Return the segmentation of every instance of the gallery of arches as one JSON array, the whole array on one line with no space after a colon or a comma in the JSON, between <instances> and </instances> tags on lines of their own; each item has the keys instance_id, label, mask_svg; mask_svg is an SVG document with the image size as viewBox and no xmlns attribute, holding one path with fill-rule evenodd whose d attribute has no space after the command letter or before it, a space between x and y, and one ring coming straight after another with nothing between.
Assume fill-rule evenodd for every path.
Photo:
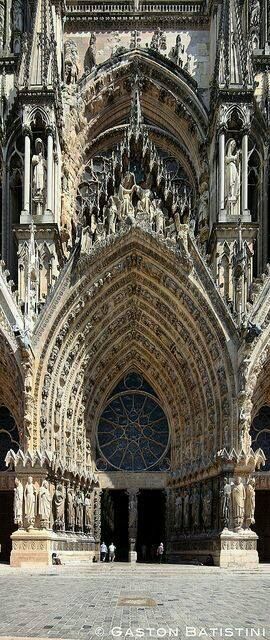
<instances>
[{"instance_id":1,"label":"gallery of arches","mask_svg":"<svg viewBox=\"0 0 270 640\"><path fill-rule=\"evenodd\" d=\"M224 567L254 567L270 560L270 248L269 236L270 9L268 0L114 0L0 0L1 257L0 275L0 560L16 567L50 565L55 552L63 562L100 562L100 543L116 544L118 562L156 562L155 548L163 541L167 563L196 562Z\"/></svg>"}]
</instances>

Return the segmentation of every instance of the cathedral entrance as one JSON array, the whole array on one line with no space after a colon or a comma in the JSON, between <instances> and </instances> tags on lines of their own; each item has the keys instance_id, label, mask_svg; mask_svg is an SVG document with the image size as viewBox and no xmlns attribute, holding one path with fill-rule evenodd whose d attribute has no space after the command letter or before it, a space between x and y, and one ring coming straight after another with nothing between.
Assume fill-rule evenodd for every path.
<instances>
[{"instance_id":1,"label":"cathedral entrance","mask_svg":"<svg viewBox=\"0 0 270 640\"><path fill-rule=\"evenodd\" d=\"M137 546L137 556L139 562L155 562L157 558L156 553L157 548L160 543L161 542L165 543L165 496L163 490L141 490L138 497L138 523Z\"/></svg>"},{"instance_id":2,"label":"cathedral entrance","mask_svg":"<svg viewBox=\"0 0 270 640\"><path fill-rule=\"evenodd\" d=\"M260 562L270 562L270 522L269 518L270 506L270 491L264 490L257 490L256 493L255 523L255 531L259 537L258 544L258 550L259 558Z\"/></svg>"},{"instance_id":3,"label":"cathedral entrance","mask_svg":"<svg viewBox=\"0 0 270 640\"><path fill-rule=\"evenodd\" d=\"M0 562L9 562L10 558L11 549L12 545L10 537L13 532L16 528L13 521L13 491L0 491L0 520L1 524L0 531Z\"/></svg>"},{"instance_id":4,"label":"cathedral entrance","mask_svg":"<svg viewBox=\"0 0 270 640\"><path fill-rule=\"evenodd\" d=\"M124 562L128 561L128 552L129 548L128 539L128 494L123 490L104 490L102 495L101 504L101 542L105 542L108 547L112 541L116 547L116 560L119 561Z\"/></svg>"}]
</instances>

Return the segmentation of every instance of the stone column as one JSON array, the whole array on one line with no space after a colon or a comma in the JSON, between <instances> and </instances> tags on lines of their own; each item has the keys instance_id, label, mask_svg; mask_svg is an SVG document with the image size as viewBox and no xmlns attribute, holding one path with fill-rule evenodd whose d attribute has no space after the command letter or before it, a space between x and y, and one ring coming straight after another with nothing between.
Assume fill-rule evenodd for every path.
<instances>
[{"instance_id":1,"label":"stone column","mask_svg":"<svg viewBox=\"0 0 270 640\"><path fill-rule=\"evenodd\" d=\"M250 219L248 208L248 133L246 130L243 135L242 142L242 215L246 218Z\"/></svg>"},{"instance_id":2,"label":"stone column","mask_svg":"<svg viewBox=\"0 0 270 640\"><path fill-rule=\"evenodd\" d=\"M221 130L219 134L219 219L223 219L224 214L225 202L225 131Z\"/></svg>"},{"instance_id":3,"label":"stone column","mask_svg":"<svg viewBox=\"0 0 270 640\"><path fill-rule=\"evenodd\" d=\"M24 185L23 206L23 210L20 219L20 223L29 223L31 219L30 216L31 213L30 208L30 194L31 172L31 131L29 127L25 127L23 132L24 134Z\"/></svg>"},{"instance_id":4,"label":"stone column","mask_svg":"<svg viewBox=\"0 0 270 640\"><path fill-rule=\"evenodd\" d=\"M54 185L53 184L53 169L54 165L53 150L53 132L52 128L48 128L47 131L47 209L46 214L52 217L53 194Z\"/></svg>"},{"instance_id":5,"label":"stone column","mask_svg":"<svg viewBox=\"0 0 270 640\"><path fill-rule=\"evenodd\" d=\"M133 490L128 490L128 505L129 513L128 528L129 550L129 562L134 563L137 561L136 541L137 537L138 519L138 495L139 491L137 489Z\"/></svg>"}]
</instances>

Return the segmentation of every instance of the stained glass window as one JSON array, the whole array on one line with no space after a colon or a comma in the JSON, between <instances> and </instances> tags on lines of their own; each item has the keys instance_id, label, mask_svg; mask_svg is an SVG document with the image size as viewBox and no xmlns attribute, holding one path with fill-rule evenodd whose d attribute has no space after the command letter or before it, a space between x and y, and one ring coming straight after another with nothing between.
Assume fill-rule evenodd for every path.
<instances>
[{"instance_id":1,"label":"stained glass window","mask_svg":"<svg viewBox=\"0 0 270 640\"><path fill-rule=\"evenodd\" d=\"M262 448L266 457L266 464L260 469L263 471L270 471L270 407L265 405L260 410L255 418L254 418L251 429L252 447L255 449Z\"/></svg>"},{"instance_id":2,"label":"stained glass window","mask_svg":"<svg viewBox=\"0 0 270 640\"><path fill-rule=\"evenodd\" d=\"M5 458L8 451L12 448L16 453L19 448L19 437L18 430L13 417L8 409L4 406L0 406L0 471L4 471L8 469L5 464Z\"/></svg>"},{"instance_id":3,"label":"stained glass window","mask_svg":"<svg viewBox=\"0 0 270 640\"><path fill-rule=\"evenodd\" d=\"M153 389L138 373L134 372L126 376L124 380L119 383L108 401L98 424L97 436L98 458L97 465L100 470L105 469L129 471L167 470L169 463L167 455L169 446L169 430L167 418Z\"/></svg>"}]
</instances>

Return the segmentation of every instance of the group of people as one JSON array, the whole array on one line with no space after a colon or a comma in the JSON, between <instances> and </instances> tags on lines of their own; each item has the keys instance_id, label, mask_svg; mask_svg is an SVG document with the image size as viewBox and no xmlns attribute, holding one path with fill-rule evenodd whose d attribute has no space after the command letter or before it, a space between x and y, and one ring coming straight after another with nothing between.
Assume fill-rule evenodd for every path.
<instances>
[{"instance_id":1,"label":"group of people","mask_svg":"<svg viewBox=\"0 0 270 640\"><path fill-rule=\"evenodd\" d=\"M114 562L115 558L115 555L116 547L112 541L108 548L104 541L102 543L100 549L101 557L101 561L104 562L106 561L108 553L109 553L109 562Z\"/></svg>"},{"instance_id":2,"label":"group of people","mask_svg":"<svg viewBox=\"0 0 270 640\"><path fill-rule=\"evenodd\" d=\"M116 547L112 541L108 548L104 541L102 543L100 549L101 562L105 562L107 559L107 555L108 557L108 561L113 563L115 559L115 555ZM156 552L157 559L159 563L161 563L163 559L164 555L164 544L161 542L158 546ZM145 545L143 545L142 548L142 560L144 561L146 560L147 550Z\"/></svg>"}]
</instances>

